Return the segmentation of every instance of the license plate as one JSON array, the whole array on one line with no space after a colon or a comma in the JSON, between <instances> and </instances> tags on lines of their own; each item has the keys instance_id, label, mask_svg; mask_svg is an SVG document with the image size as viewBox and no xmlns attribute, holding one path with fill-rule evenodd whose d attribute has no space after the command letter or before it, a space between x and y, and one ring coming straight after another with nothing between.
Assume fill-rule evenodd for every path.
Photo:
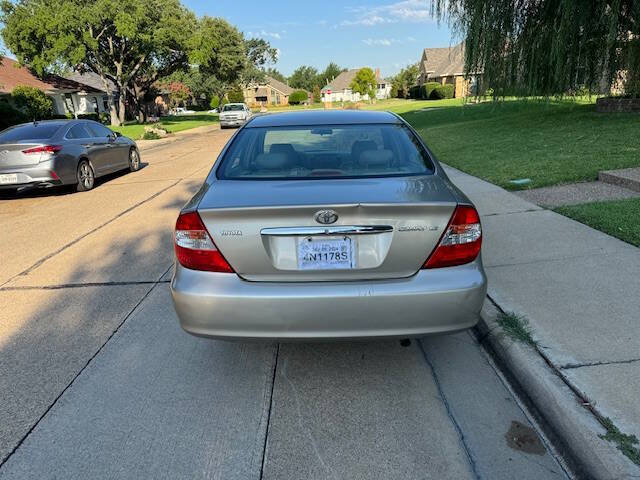
<instances>
[{"instance_id":1,"label":"license plate","mask_svg":"<svg viewBox=\"0 0 640 480\"><path fill-rule=\"evenodd\" d=\"M18 183L18 181L17 174L1 174L0 177L0 184L14 184Z\"/></svg>"},{"instance_id":2,"label":"license plate","mask_svg":"<svg viewBox=\"0 0 640 480\"><path fill-rule=\"evenodd\" d=\"M353 254L353 247L351 238L346 237L338 239L317 239L310 237L300 239L298 246L298 269L304 270L352 269L354 267Z\"/></svg>"}]
</instances>

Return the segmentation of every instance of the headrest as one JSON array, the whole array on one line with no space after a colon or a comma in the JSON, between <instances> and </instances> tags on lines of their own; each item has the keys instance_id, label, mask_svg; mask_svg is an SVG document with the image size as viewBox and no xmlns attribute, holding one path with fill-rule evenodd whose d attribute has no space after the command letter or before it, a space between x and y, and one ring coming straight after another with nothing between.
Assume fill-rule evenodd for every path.
<instances>
[{"instance_id":1,"label":"headrest","mask_svg":"<svg viewBox=\"0 0 640 480\"><path fill-rule=\"evenodd\" d=\"M289 160L286 154L280 153L263 153L256 156L255 162L258 168L262 169L275 170L284 168L289 165Z\"/></svg>"},{"instance_id":2,"label":"headrest","mask_svg":"<svg viewBox=\"0 0 640 480\"><path fill-rule=\"evenodd\" d=\"M269 153L278 153L291 154L295 154L295 150L291 144L286 144L280 143L282 144L272 144L269 150Z\"/></svg>"},{"instance_id":3,"label":"headrest","mask_svg":"<svg viewBox=\"0 0 640 480\"><path fill-rule=\"evenodd\" d=\"M365 150L359 155L358 161L361 165L366 166L378 166L389 165L393 157L393 152L390 150Z\"/></svg>"}]
</instances>

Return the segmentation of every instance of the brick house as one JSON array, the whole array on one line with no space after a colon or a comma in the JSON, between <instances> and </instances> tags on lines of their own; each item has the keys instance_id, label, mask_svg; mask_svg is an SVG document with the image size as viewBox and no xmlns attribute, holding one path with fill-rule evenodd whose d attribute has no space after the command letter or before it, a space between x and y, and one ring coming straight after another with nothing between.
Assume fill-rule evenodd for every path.
<instances>
[{"instance_id":1,"label":"brick house","mask_svg":"<svg viewBox=\"0 0 640 480\"><path fill-rule=\"evenodd\" d=\"M246 85L243 91L245 103L251 107L258 107L270 105L287 105L289 101L289 95L295 90L284 83L266 75L265 82Z\"/></svg>"},{"instance_id":2,"label":"brick house","mask_svg":"<svg viewBox=\"0 0 640 480\"><path fill-rule=\"evenodd\" d=\"M451 47L435 48L425 48L422 55L419 65L419 71L418 84L423 85L428 82L437 82L443 85L448 84L454 85L454 96L457 98L475 94L479 84L479 74L472 74L465 78L464 66L465 62L465 52L464 43L459 44Z\"/></svg>"},{"instance_id":3,"label":"brick house","mask_svg":"<svg viewBox=\"0 0 640 480\"><path fill-rule=\"evenodd\" d=\"M16 86L29 86L37 88L45 92L53 101L53 113L58 115L71 114L81 114L105 111L105 92L92 86L69 79L54 75L48 75L39 79L30 69L7 57L3 57L0 66L0 101L11 103L11 93Z\"/></svg>"}]
</instances>

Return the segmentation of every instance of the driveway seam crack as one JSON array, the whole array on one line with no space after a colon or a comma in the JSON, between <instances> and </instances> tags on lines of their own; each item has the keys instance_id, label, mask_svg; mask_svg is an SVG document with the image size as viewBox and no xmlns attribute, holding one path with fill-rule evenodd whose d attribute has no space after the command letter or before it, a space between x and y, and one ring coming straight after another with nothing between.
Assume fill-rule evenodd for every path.
<instances>
[{"instance_id":1,"label":"driveway seam crack","mask_svg":"<svg viewBox=\"0 0 640 480\"><path fill-rule=\"evenodd\" d=\"M70 389L73 384L105 347L124 324L132 315L160 282L161 278L172 268L168 267L157 280L124 317L103 343L78 371L72 379L67 385L55 398L52 402L34 423L24 436L23 436L6 457L0 461L0 470L5 464L21 446L39 424L65 393Z\"/></svg>"},{"instance_id":2,"label":"driveway seam crack","mask_svg":"<svg viewBox=\"0 0 640 480\"><path fill-rule=\"evenodd\" d=\"M264 478L263 477L266 458L266 452L271 418L271 414L273 403L273 399L275 387L275 382L277 373L277 369L279 356L280 345L281 344L277 343L274 358L274 364L271 383L271 389L269 397L269 404L267 412L265 435L262 452L261 466L260 471L260 479Z\"/></svg>"},{"instance_id":3,"label":"driveway seam crack","mask_svg":"<svg viewBox=\"0 0 640 480\"><path fill-rule=\"evenodd\" d=\"M471 452L462 429L455 416L443 390L437 373L424 348L422 341L418 340L417 342L422 353L424 360L431 370L433 379L448 416L458 434L460 442L466 455L474 477L476 479L481 478L478 472L476 463Z\"/></svg>"},{"instance_id":4,"label":"driveway seam crack","mask_svg":"<svg viewBox=\"0 0 640 480\"><path fill-rule=\"evenodd\" d=\"M5 291L21 291L44 290L54 290L76 288L94 287L113 286L152 285L170 283L170 280L151 280L149 281L120 281L98 282L76 283L51 285L33 286L12 286L0 287L0 292Z\"/></svg>"},{"instance_id":5,"label":"driveway seam crack","mask_svg":"<svg viewBox=\"0 0 640 480\"><path fill-rule=\"evenodd\" d=\"M184 179L180 179L172 184L160 190L144 200L141 201L124 210L105 222L86 233L76 238L55 251L45 256L26 269L10 278L0 285L0 287L4 287L8 283L20 276L28 275L31 272L49 260L77 243L123 216L144 204L158 197L158 196L172 188L182 181Z\"/></svg>"}]
</instances>

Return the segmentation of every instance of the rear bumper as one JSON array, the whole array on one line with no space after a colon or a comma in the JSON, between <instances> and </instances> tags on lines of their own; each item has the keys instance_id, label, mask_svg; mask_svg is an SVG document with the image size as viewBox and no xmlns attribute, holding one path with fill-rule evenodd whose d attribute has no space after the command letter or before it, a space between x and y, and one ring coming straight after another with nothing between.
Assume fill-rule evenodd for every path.
<instances>
[{"instance_id":1,"label":"rear bumper","mask_svg":"<svg viewBox=\"0 0 640 480\"><path fill-rule=\"evenodd\" d=\"M475 326L486 294L486 280L481 261L478 259L470 264L456 267L420 271L412 277L401 279L354 282L313 282L295 283L251 282L243 280L235 274L203 272L190 270L177 264L171 283L171 292L182 329L194 335L218 338L270 339L338 339L408 337L457 332Z\"/></svg>"},{"instance_id":2,"label":"rear bumper","mask_svg":"<svg viewBox=\"0 0 640 480\"><path fill-rule=\"evenodd\" d=\"M15 174L17 177L17 183L0 183L0 189L22 189L38 187L49 187L63 184L62 180L52 173L51 169L43 168L43 164L38 164L33 166L0 168L0 175Z\"/></svg>"}]
</instances>

